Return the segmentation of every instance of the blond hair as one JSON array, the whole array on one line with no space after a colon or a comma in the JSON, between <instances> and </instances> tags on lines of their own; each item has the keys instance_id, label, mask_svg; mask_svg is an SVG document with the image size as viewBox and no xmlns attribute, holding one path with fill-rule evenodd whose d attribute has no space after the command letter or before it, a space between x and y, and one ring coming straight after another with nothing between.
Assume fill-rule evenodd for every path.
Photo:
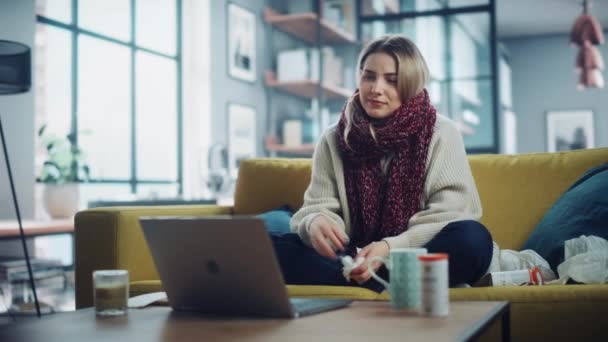
<instances>
[{"instance_id":1,"label":"blond hair","mask_svg":"<svg viewBox=\"0 0 608 342\"><path fill-rule=\"evenodd\" d=\"M386 35L375 39L368 43L361 51L358 60L358 78L360 77L363 67L368 56L374 53L386 53L394 58L397 66L397 89L402 103L406 102L423 90L429 78L429 71L425 60L416 45L410 39L397 35ZM359 94L357 93L348 100L345 107L345 115L346 123L344 132L344 139L348 146L347 136L354 122L353 117L364 112L359 99ZM373 128L370 124L369 128L371 135L375 140L375 133Z\"/></svg>"}]
</instances>

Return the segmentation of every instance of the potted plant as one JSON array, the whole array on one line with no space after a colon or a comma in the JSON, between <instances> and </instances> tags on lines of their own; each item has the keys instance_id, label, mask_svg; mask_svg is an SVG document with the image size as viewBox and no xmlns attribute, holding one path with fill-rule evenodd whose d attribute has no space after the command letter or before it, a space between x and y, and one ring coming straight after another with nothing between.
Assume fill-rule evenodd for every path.
<instances>
[{"instance_id":1,"label":"potted plant","mask_svg":"<svg viewBox=\"0 0 608 342\"><path fill-rule=\"evenodd\" d=\"M38 131L38 135L40 142L44 147L47 153L47 157L43 164L38 181L45 184L43 192L43 200L46 211L53 218L68 218L73 216L79 209L80 194L79 183L89 180L90 173L89 166L84 162L85 158L84 154L77 144L75 133L70 133L63 138L46 131L47 126L43 125Z\"/></svg>"}]
</instances>

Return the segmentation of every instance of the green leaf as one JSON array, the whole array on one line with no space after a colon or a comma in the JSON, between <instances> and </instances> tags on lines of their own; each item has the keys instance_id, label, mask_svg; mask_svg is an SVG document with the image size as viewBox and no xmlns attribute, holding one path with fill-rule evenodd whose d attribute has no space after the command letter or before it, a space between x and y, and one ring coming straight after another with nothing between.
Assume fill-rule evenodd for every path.
<instances>
[{"instance_id":1,"label":"green leaf","mask_svg":"<svg viewBox=\"0 0 608 342\"><path fill-rule=\"evenodd\" d=\"M39 130L38 131L38 136L41 137L44 133L45 130L47 126L46 124L43 124Z\"/></svg>"},{"instance_id":2,"label":"green leaf","mask_svg":"<svg viewBox=\"0 0 608 342\"><path fill-rule=\"evenodd\" d=\"M57 183L78 182L82 179L87 180L90 178L90 167L84 163L85 157L84 153L76 143L77 132L71 132L64 137L60 137L47 130L47 126L45 123L38 131L41 145L46 148L48 158L44 161L40 176L39 181L44 182Z\"/></svg>"}]
</instances>

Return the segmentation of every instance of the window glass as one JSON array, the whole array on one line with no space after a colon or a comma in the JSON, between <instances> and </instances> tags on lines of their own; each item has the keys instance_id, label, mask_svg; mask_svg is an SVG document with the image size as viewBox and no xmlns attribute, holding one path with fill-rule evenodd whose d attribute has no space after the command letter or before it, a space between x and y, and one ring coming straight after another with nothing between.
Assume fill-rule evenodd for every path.
<instances>
[{"instance_id":1,"label":"window glass","mask_svg":"<svg viewBox=\"0 0 608 342\"><path fill-rule=\"evenodd\" d=\"M78 107L78 122L81 133L79 137L80 144L88 159L91 167L91 177L99 178L130 179L131 161L131 131L130 48L83 35L79 35L78 92L79 96Z\"/></svg>"},{"instance_id":2,"label":"window glass","mask_svg":"<svg viewBox=\"0 0 608 342\"><path fill-rule=\"evenodd\" d=\"M150 179L177 180L177 131L176 64L173 60L143 52L136 52L136 107L137 113L136 117L137 141L137 177L141 179Z\"/></svg>"},{"instance_id":3,"label":"window glass","mask_svg":"<svg viewBox=\"0 0 608 342\"><path fill-rule=\"evenodd\" d=\"M489 0L449 0L448 3L449 3L449 7L455 7L455 8L459 7L474 6L481 5L485 5L489 4Z\"/></svg>"},{"instance_id":4,"label":"window glass","mask_svg":"<svg viewBox=\"0 0 608 342\"><path fill-rule=\"evenodd\" d=\"M479 80L457 81L453 82L451 91L452 97L452 105L450 109L450 114L452 118L459 126L464 137L465 148L492 148L494 145L494 118L492 104L492 94L491 81L489 80ZM470 91L475 92L475 98L470 98ZM467 89L467 95L463 95L462 89Z\"/></svg>"},{"instance_id":5,"label":"window glass","mask_svg":"<svg viewBox=\"0 0 608 342\"><path fill-rule=\"evenodd\" d=\"M413 40L419 48L427 63L432 79L427 86L432 101L438 112L453 119L458 125L464 136L465 146L470 149L496 149L494 135L494 122L492 86L490 31L489 13L470 13L445 16L423 16L398 20L379 20L363 23L361 32L363 40L367 41L385 34L401 34Z\"/></svg>"},{"instance_id":6,"label":"window glass","mask_svg":"<svg viewBox=\"0 0 608 342\"><path fill-rule=\"evenodd\" d=\"M429 69L432 79L437 80L444 80L446 77L445 59L446 59L444 18L437 16L432 16L428 17L421 17L413 20L415 33L411 37L418 47L424 57Z\"/></svg>"},{"instance_id":7,"label":"window glass","mask_svg":"<svg viewBox=\"0 0 608 342\"><path fill-rule=\"evenodd\" d=\"M145 0L145 1L136 1L136 44L140 46L171 55L174 55L176 51L176 5L175 0Z\"/></svg>"},{"instance_id":8,"label":"window glass","mask_svg":"<svg viewBox=\"0 0 608 342\"><path fill-rule=\"evenodd\" d=\"M393 0L400 2L401 12L418 12L434 10L440 9L444 7L446 0L403 0L397 1L399 0Z\"/></svg>"},{"instance_id":9,"label":"window glass","mask_svg":"<svg viewBox=\"0 0 608 342\"><path fill-rule=\"evenodd\" d=\"M386 34L400 34L410 39L417 45L426 61L433 79L438 80L444 80L446 77L446 47L445 30L444 19L439 16L430 16L411 19L407 19L392 21L377 21L363 24L362 31L363 38L367 41Z\"/></svg>"},{"instance_id":10,"label":"window glass","mask_svg":"<svg viewBox=\"0 0 608 342\"><path fill-rule=\"evenodd\" d=\"M454 15L449 20L449 24L451 35L451 60L452 76L457 79L468 78L475 78L481 76L490 76L491 72L491 49L489 37L489 15L486 13L472 14Z\"/></svg>"},{"instance_id":11,"label":"window glass","mask_svg":"<svg viewBox=\"0 0 608 342\"><path fill-rule=\"evenodd\" d=\"M130 28L130 19L131 15L130 0L87 0L78 2L78 25L84 29L124 41L131 41Z\"/></svg>"}]
</instances>

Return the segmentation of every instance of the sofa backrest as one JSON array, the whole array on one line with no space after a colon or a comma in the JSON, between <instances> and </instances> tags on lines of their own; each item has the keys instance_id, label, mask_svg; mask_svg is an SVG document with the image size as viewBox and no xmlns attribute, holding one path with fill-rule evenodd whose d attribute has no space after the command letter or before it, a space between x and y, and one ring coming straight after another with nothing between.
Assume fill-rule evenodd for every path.
<instances>
[{"instance_id":1,"label":"sofa backrest","mask_svg":"<svg viewBox=\"0 0 608 342\"><path fill-rule=\"evenodd\" d=\"M588 169L608 162L608 148L591 149L553 153L537 153L513 155L470 155L469 161L482 202L483 212L482 221L502 248L517 249L521 248L531 232L558 197ZM260 158L243 161L240 165L239 174L236 187L234 211L238 214L255 214L276 208L286 204L296 210L302 205L304 192L310 181L311 161L307 159Z\"/></svg>"},{"instance_id":2,"label":"sofa backrest","mask_svg":"<svg viewBox=\"0 0 608 342\"><path fill-rule=\"evenodd\" d=\"M494 238L502 248L520 250L530 234L543 217L546 212L560 196L565 191L586 171L591 168L608 162L608 148L592 149L553 153L537 153L514 155L475 155L469 157L471 167L482 202L483 212L482 221L491 232Z\"/></svg>"},{"instance_id":3,"label":"sofa backrest","mask_svg":"<svg viewBox=\"0 0 608 342\"><path fill-rule=\"evenodd\" d=\"M310 182L311 172L311 159L260 158L244 160L240 163L235 192L234 210L235 214L255 214L277 208L287 204L295 211L303 205L303 195Z\"/></svg>"}]
</instances>

